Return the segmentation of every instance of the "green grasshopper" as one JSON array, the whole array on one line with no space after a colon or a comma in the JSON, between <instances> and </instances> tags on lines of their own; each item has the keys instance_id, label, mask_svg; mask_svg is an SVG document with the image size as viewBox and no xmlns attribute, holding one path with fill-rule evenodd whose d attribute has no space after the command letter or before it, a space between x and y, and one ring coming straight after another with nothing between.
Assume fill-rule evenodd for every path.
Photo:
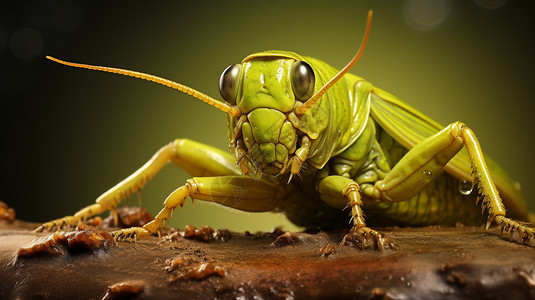
<instances>
[{"instance_id":1,"label":"green grasshopper","mask_svg":"<svg viewBox=\"0 0 535 300\"><path fill-rule=\"evenodd\" d=\"M138 238L158 233L178 206L182 207L187 197L217 203L248 212L281 211L296 225L328 228L349 220L343 210L349 208L353 229L344 237L382 250L385 246L382 234L372 229L368 225L393 225L420 226L437 224L452 225L458 222L469 224L483 224L485 219L472 205L480 201L486 215L486 229L494 221L518 243L534 243L534 229L509 217L526 221L535 219L528 211L518 183L513 182L497 164L484 155L473 131L459 121L443 127L391 94L348 72L362 54L369 34L372 14L370 10L362 44L354 58L340 71L317 59L286 51L267 51L253 54L224 70L218 84L224 103L187 86L156 76L122 69L66 62L50 57L53 61L70 66L121 74L159 83L193 96L226 113L230 147L233 154L187 139L178 139L163 147L141 168L98 198L95 203L74 214L41 225L36 231L51 230L65 226L73 226L94 215L110 210L116 216L115 209L121 200L141 188L167 163L172 162L194 176L167 197L163 208L151 222L141 227L134 227L111 232L117 240ZM508 217L502 199L508 206Z\"/></svg>"}]
</instances>

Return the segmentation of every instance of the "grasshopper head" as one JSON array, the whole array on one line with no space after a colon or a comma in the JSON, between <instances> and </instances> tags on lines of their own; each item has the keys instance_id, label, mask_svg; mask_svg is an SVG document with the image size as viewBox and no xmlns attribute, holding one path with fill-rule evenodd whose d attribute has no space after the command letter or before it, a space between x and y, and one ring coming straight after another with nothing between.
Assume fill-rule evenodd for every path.
<instances>
[{"instance_id":1,"label":"grasshopper head","mask_svg":"<svg viewBox=\"0 0 535 300\"><path fill-rule=\"evenodd\" d=\"M346 66L328 81L318 86L313 69L301 57L292 52L278 51L268 51L251 55L245 58L240 65L231 65L222 73L219 84L220 92L228 107L232 107L234 111L229 111L228 122L230 146L234 151L238 162L243 173L258 177L264 174L274 176L290 172L291 158L299 147L299 135L306 135L307 126L299 121L339 79L351 69L363 52L370 29L372 12L369 10L365 35L359 50Z\"/></svg>"},{"instance_id":2,"label":"grasshopper head","mask_svg":"<svg viewBox=\"0 0 535 300\"><path fill-rule=\"evenodd\" d=\"M287 173L290 166L290 159L295 152L298 145L298 134L294 125L291 121L296 102L308 99L313 95L315 84L314 72L308 63L281 54L283 51L271 51L248 56L242 63L229 66L222 74L220 80L220 93L227 103L237 107L242 115L229 118L229 130L231 145L239 161L242 172L260 175L264 174L273 176Z\"/></svg>"}]
</instances>

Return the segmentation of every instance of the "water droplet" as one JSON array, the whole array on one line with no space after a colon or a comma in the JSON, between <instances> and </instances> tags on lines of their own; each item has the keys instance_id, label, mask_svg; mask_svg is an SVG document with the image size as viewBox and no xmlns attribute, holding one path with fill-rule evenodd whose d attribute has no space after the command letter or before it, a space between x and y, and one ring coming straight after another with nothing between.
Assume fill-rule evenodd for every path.
<instances>
[{"instance_id":1,"label":"water droplet","mask_svg":"<svg viewBox=\"0 0 535 300\"><path fill-rule=\"evenodd\" d=\"M433 175L431 171L425 170L421 171L422 173L423 174L430 177Z\"/></svg>"},{"instance_id":2,"label":"water droplet","mask_svg":"<svg viewBox=\"0 0 535 300\"><path fill-rule=\"evenodd\" d=\"M473 183L469 181L465 180L460 180L459 183L458 188L460 193L464 195L470 195L473 189Z\"/></svg>"}]
</instances>

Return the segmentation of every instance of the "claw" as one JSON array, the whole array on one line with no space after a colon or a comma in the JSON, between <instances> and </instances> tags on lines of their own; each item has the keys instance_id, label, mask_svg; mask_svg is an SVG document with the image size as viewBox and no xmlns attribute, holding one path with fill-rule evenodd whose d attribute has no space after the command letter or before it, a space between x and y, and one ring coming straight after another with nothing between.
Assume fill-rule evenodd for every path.
<instances>
[{"instance_id":1,"label":"claw","mask_svg":"<svg viewBox=\"0 0 535 300\"><path fill-rule=\"evenodd\" d=\"M115 241L126 241L132 239L133 239L134 243L137 243L137 239L138 237L142 237L149 236L151 233L146 229L142 227L130 227L132 228L123 229L115 231L110 232L110 233Z\"/></svg>"},{"instance_id":2,"label":"claw","mask_svg":"<svg viewBox=\"0 0 535 300\"><path fill-rule=\"evenodd\" d=\"M363 249L371 248L382 252L387 248L394 248L392 243L385 243L385 240L383 238L383 234L367 227L363 227L357 228L354 227L348 234L344 236L340 245L354 245L359 246Z\"/></svg>"},{"instance_id":3,"label":"claw","mask_svg":"<svg viewBox=\"0 0 535 300\"><path fill-rule=\"evenodd\" d=\"M66 217L45 223L41 225L34 230L35 232L52 231L60 230L64 228L65 227L73 227L77 226L80 222L80 218L73 216L66 216Z\"/></svg>"},{"instance_id":4,"label":"claw","mask_svg":"<svg viewBox=\"0 0 535 300\"><path fill-rule=\"evenodd\" d=\"M290 174L287 184L289 184L293 176L293 173L290 173Z\"/></svg>"},{"instance_id":5,"label":"claw","mask_svg":"<svg viewBox=\"0 0 535 300\"><path fill-rule=\"evenodd\" d=\"M488 230L493 220L489 218L487 221L485 228L487 230Z\"/></svg>"},{"instance_id":6,"label":"claw","mask_svg":"<svg viewBox=\"0 0 535 300\"><path fill-rule=\"evenodd\" d=\"M535 247L535 229L527 226L516 221L501 215L497 215L494 220L500 225L501 229L501 233L506 232L508 233L510 241L515 241L521 244L527 245Z\"/></svg>"}]
</instances>

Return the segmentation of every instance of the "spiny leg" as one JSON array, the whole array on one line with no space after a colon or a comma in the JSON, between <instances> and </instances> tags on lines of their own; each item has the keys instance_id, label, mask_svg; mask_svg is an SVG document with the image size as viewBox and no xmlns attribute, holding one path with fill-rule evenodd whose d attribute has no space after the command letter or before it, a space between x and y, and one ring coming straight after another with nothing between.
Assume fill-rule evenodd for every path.
<instances>
[{"instance_id":1,"label":"spiny leg","mask_svg":"<svg viewBox=\"0 0 535 300\"><path fill-rule=\"evenodd\" d=\"M123 198L127 197L134 192L141 189L147 181L151 179L163 166L167 164L170 159L173 147L169 144L160 149L149 161L134 173L100 196L95 203L80 210L72 216L68 216L45 223L38 227L35 231L39 232L44 231L52 231L67 226L71 227L75 226L80 222L94 215L99 214L109 209L113 211ZM117 218L114 213L115 224L117 224Z\"/></svg>"},{"instance_id":2,"label":"spiny leg","mask_svg":"<svg viewBox=\"0 0 535 300\"><path fill-rule=\"evenodd\" d=\"M364 214L361 208L363 204L359 186L355 183L348 186L346 190L346 195L350 200L349 205L351 208L351 214L354 225L350 232L346 235L344 237L341 243L343 245L356 241L361 243L363 249L369 246L380 251L385 251L385 242L382 234L366 226L364 218Z\"/></svg>"},{"instance_id":3,"label":"spiny leg","mask_svg":"<svg viewBox=\"0 0 535 300\"><path fill-rule=\"evenodd\" d=\"M394 167L383 180L377 182L373 185L368 185L362 189L364 194L379 201L394 202L404 201L420 192L427 184L438 176L446 165L460 150L464 145L468 152L471 164L473 181L477 185L478 199L482 200L482 209L488 213L486 228L494 221L499 224L503 230L508 232L512 239L515 235L517 241L521 243L534 242L534 230L505 216L506 212L498 191L491 177L480 146L473 131L460 122L455 122L446 127L440 132L418 144L407 153Z\"/></svg>"},{"instance_id":4,"label":"spiny leg","mask_svg":"<svg viewBox=\"0 0 535 300\"><path fill-rule=\"evenodd\" d=\"M232 175L239 174L239 170L234 167L235 161L230 154L212 147L186 139L178 139L163 147L146 163L134 173L103 194L97 199L95 204L90 205L80 210L72 216L68 216L45 223L36 229L37 233L44 230L49 231L59 229L65 226L74 226L90 217L108 210L112 211L116 220L115 208L121 200L125 198L134 192L139 190L164 166L171 161L194 176L209 175Z\"/></svg>"},{"instance_id":5,"label":"spiny leg","mask_svg":"<svg viewBox=\"0 0 535 300\"><path fill-rule=\"evenodd\" d=\"M465 126L462 130L462 137L472 162L472 176L475 184L478 188L478 202L482 201L481 205L483 210L486 210L488 215L486 227L488 229L490 225L494 220L501 228L502 232L507 231L511 240L515 239L518 242L525 244L530 244L534 245L535 241L535 231L534 229L505 216L506 210L499 195L497 188L492 180L479 143L473 131Z\"/></svg>"},{"instance_id":6,"label":"spiny leg","mask_svg":"<svg viewBox=\"0 0 535 300\"><path fill-rule=\"evenodd\" d=\"M326 177L319 182L318 187L318 191L322 200L336 208L342 209L347 207L351 207L351 215L353 224L353 228L343 239L341 243L343 245L350 243L355 243L360 244L363 248L371 247L380 251L384 251L385 247L385 243L382 234L368 227L365 222L365 217L362 208L363 203L360 190L358 184L353 180L343 176L332 175Z\"/></svg>"},{"instance_id":7,"label":"spiny leg","mask_svg":"<svg viewBox=\"0 0 535 300\"><path fill-rule=\"evenodd\" d=\"M125 240L131 238L135 240L139 237L146 237L156 232L160 235L159 231L165 225L164 223L171 217L172 213L178 206L183 207L184 203L186 197L190 196L190 188L188 185L184 185L170 194L164 202L164 207L153 220L142 227L132 227L111 232L111 233L115 240Z\"/></svg>"}]
</instances>

